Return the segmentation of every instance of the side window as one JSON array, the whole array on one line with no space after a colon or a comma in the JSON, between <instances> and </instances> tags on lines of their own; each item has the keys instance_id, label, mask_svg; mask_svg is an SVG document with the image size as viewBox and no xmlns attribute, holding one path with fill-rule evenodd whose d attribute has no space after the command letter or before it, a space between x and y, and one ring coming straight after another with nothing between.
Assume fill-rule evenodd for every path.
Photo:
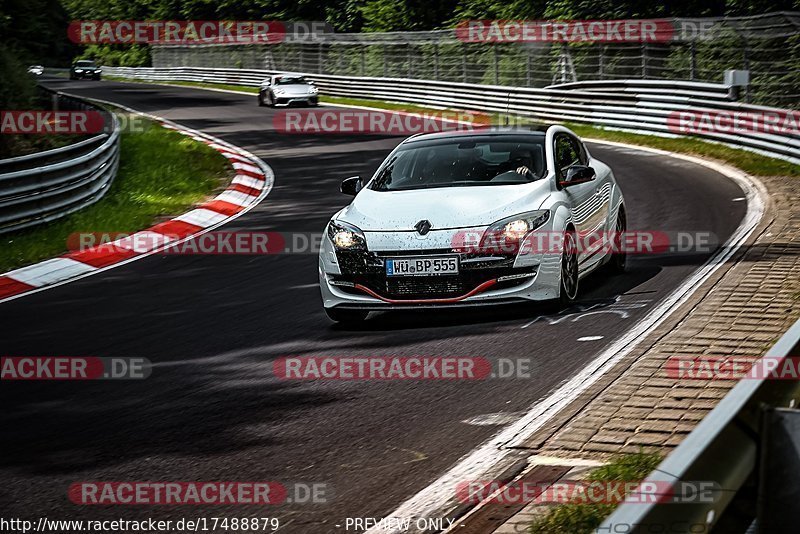
<instances>
[{"instance_id":1,"label":"side window","mask_svg":"<svg viewBox=\"0 0 800 534\"><path fill-rule=\"evenodd\" d=\"M556 137L555 142L555 162L560 179L566 178L566 170L573 165L581 164L581 151L579 150L577 141L566 135L562 134Z\"/></svg>"}]
</instances>

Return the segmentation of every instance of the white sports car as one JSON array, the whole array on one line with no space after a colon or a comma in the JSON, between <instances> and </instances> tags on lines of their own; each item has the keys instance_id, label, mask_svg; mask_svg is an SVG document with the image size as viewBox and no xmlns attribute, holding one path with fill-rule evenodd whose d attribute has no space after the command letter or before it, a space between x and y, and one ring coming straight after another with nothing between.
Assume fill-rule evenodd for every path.
<instances>
[{"instance_id":1,"label":"white sports car","mask_svg":"<svg viewBox=\"0 0 800 534\"><path fill-rule=\"evenodd\" d=\"M359 177L350 177L341 183L341 192L356 196L352 203L333 216L326 229L319 255L319 276L324 309L332 321L357 322L365 319L370 310L478 305L555 299L565 306L577 297L579 280L605 263L618 272L624 270L626 257L618 241L626 226L623 196L609 166L592 157L581 140L567 128L555 125L536 130L449 132L413 135L393 150L366 185Z\"/></svg>"},{"instance_id":2,"label":"white sports car","mask_svg":"<svg viewBox=\"0 0 800 534\"><path fill-rule=\"evenodd\" d=\"M258 105L274 107L279 106L288 106L296 104L302 104L310 106L317 106L319 99L318 89L313 83L301 75L284 74L271 76L261 82L258 95Z\"/></svg>"}]
</instances>

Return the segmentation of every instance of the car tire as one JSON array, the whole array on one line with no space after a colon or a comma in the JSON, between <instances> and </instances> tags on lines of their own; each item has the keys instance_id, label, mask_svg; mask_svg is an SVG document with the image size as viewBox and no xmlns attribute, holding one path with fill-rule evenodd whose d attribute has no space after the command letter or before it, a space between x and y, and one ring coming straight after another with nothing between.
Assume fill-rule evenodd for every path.
<instances>
[{"instance_id":1,"label":"car tire","mask_svg":"<svg viewBox=\"0 0 800 534\"><path fill-rule=\"evenodd\" d=\"M369 312L364 310L359 310L335 308L325 308L325 312L330 319L335 322L346 325L355 325L359 324L365 320Z\"/></svg>"},{"instance_id":2,"label":"car tire","mask_svg":"<svg viewBox=\"0 0 800 534\"><path fill-rule=\"evenodd\" d=\"M263 95L260 91L258 94L258 105L259 107L263 107L266 105L263 99Z\"/></svg>"},{"instance_id":3,"label":"car tire","mask_svg":"<svg viewBox=\"0 0 800 534\"><path fill-rule=\"evenodd\" d=\"M627 255L622 246L622 238L627 227L626 215L623 207L620 207L614 229L614 249L607 265L609 273L620 274L626 272Z\"/></svg>"},{"instance_id":4,"label":"car tire","mask_svg":"<svg viewBox=\"0 0 800 534\"><path fill-rule=\"evenodd\" d=\"M561 308L567 307L574 303L577 297L579 289L579 279L577 239L574 230L569 229L564 233L564 244L562 254L559 285L559 296L558 303Z\"/></svg>"}]
</instances>

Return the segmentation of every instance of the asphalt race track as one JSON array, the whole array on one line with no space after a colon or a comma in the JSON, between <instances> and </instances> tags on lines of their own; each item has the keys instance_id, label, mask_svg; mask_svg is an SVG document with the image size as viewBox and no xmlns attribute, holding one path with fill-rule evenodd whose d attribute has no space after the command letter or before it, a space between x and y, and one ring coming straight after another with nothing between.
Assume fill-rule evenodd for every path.
<instances>
[{"instance_id":1,"label":"asphalt race track","mask_svg":"<svg viewBox=\"0 0 800 534\"><path fill-rule=\"evenodd\" d=\"M157 364L149 380L121 382L5 382L0 389L0 506L8 516L60 519L175 519L194 516L281 517L282 532L313 533L341 532L345 517L380 517L387 514L500 429L499 425L473 423L488 414L516 415L568 379L632 325L707 259L707 254L632 257L627 274L600 281L595 276L582 283L581 304L594 312L551 324L535 307L376 314L359 329L345 329L332 324L321 309L315 253L261 256L153 256L75 282L0 304L0 336L3 356L145 356ZM222 230L321 232L330 215L350 200L337 192L340 180L351 175L370 176L400 138L358 135L282 135L272 129L273 110L256 107L256 97L184 88L111 82L49 80L50 87L108 100L168 118L241 146L265 160L275 171L275 188L259 206ZM723 242L736 229L746 210L741 188L719 174L687 162L632 150L590 144L592 154L611 165L626 196L630 230L711 231ZM266 511L252 507L78 507L67 499L67 489L73 482L94 480L157 481L269 480L328 484L332 498L330 504L286 504ZM534 361L532 378L474 381L338 381L288 382L273 378L271 360L284 355L375 355L482 356L490 359L528 357ZM600 340L577 342L583 336L603 336Z\"/></svg>"}]
</instances>

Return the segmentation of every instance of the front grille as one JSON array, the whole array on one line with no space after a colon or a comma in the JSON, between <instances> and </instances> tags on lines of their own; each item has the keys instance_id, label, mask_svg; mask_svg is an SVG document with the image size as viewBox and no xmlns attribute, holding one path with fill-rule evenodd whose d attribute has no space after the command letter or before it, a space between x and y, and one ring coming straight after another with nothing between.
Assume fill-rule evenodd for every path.
<instances>
[{"instance_id":1,"label":"front grille","mask_svg":"<svg viewBox=\"0 0 800 534\"><path fill-rule=\"evenodd\" d=\"M463 284L457 277L445 276L415 276L417 277L394 278L386 278L386 293L390 296L394 296L407 298L424 297L453 297L461 295L465 292Z\"/></svg>"},{"instance_id":2,"label":"front grille","mask_svg":"<svg viewBox=\"0 0 800 534\"><path fill-rule=\"evenodd\" d=\"M384 297L401 300L444 298L458 297L471 291L486 281L503 276L518 274L531 271L531 269L513 269L514 256L509 256L503 261L492 261L462 262L481 256L477 254L459 254L461 262L459 276L444 275L434 276L397 276L387 277L385 271L385 259L391 257L444 254L453 253L449 250L414 250L410 251L373 252L359 251L337 251L337 257L342 273L334 277L335 280L364 286ZM526 283L529 278L519 278L498 283L493 289L507 288ZM341 291L356 294L364 294L361 290L351 287L338 286Z\"/></svg>"}]
</instances>

